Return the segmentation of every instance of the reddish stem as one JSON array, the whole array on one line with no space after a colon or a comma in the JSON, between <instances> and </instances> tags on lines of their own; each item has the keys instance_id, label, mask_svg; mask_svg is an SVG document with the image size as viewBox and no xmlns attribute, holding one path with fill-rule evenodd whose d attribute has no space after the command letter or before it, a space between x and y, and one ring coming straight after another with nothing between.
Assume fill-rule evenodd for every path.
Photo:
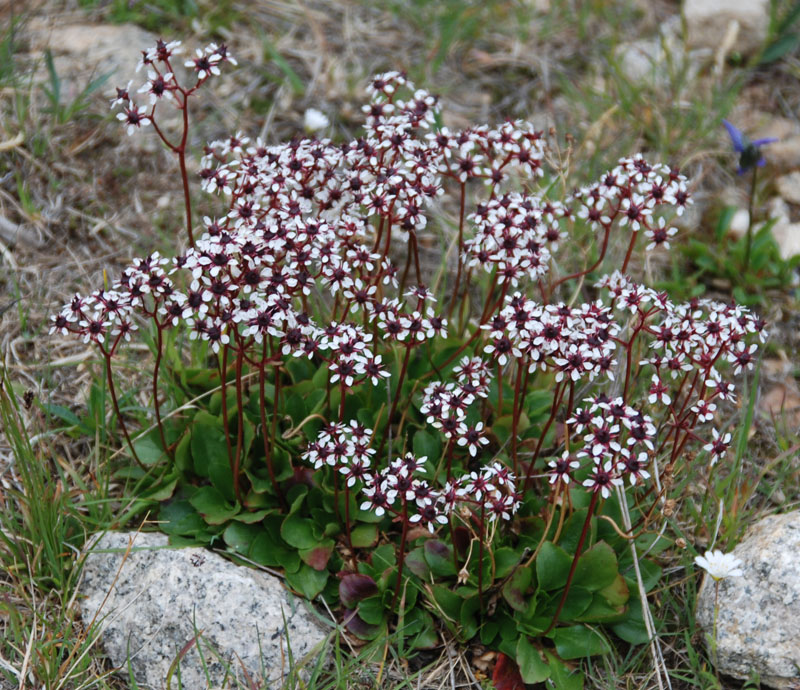
<instances>
[{"instance_id":1,"label":"reddish stem","mask_svg":"<svg viewBox=\"0 0 800 690\"><path fill-rule=\"evenodd\" d=\"M407 501L403 495L403 505L401 517L402 523L402 531L398 554L398 562L397 583L394 596L392 601L391 610L394 611L396 606L402 584L402 577L404 564L404 560L408 528Z\"/></svg>"},{"instance_id":2,"label":"reddish stem","mask_svg":"<svg viewBox=\"0 0 800 690\"><path fill-rule=\"evenodd\" d=\"M527 491L534 466L541 450L545 438L554 420L561 403L565 389L564 385L561 382L556 385L551 413L541 434L538 440L536 449L527 470L523 487Z\"/></svg>"},{"instance_id":3,"label":"reddish stem","mask_svg":"<svg viewBox=\"0 0 800 690\"><path fill-rule=\"evenodd\" d=\"M181 174L183 188L187 231L191 248L195 246L195 242L193 234L192 223L191 200L190 195L188 175L186 166L185 155L189 129L188 120L188 95L184 100L182 111L183 117L183 130L181 142L177 149Z\"/></svg>"},{"instance_id":4,"label":"reddish stem","mask_svg":"<svg viewBox=\"0 0 800 690\"><path fill-rule=\"evenodd\" d=\"M461 181L460 188L460 204L459 217L458 240L457 263L457 273L453 292L448 312L448 319L452 318L452 315L457 298L460 285L463 264L462 260L463 242L463 230L465 211L465 183Z\"/></svg>"},{"instance_id":5,"label":"reddish stem","mask_svg":"<svg viewBox=\"0 0 800 690\"><path fill-rule=\"evenodd\" d=\"M289 508L277 481L272 461L271 444L267 431L265 388L266 373L263 361L266 357L266 340L264 340L262 347L262 362L259 363L259 409L266 465L273 489L284 512ZM277 412L273 410L273 416Z\"/></svg>"},{"instance_id":6,"label":"reddish stem","mask_svg":"<svg viewBox=\"0 0 800 690\"><path fill-rule=\"evenodd\" d=\"M596 269L602 262L605 256L607 250L611 226L611 222L607 225L605 225L605 233L600 255L596 262L591 266L583 271L579 271L573 274L563 277L554 283L551 288L551 294L559 286L565 282L586 275Z\"/></svg>"},{"instance_id":7,"label":"reddish stem","mask_svg":"<svg viewBox=\"0 0 800 690\"><path fill-rule=\"evenodd\" d=\"M632 255L633 250L639 233L638 231L633 231L632 235L623 264L620 272L624 275L626 272L628 264Z\"/></svg>"},{"instance_id":8,"label":"reddish stem","mask_svg":"<svg viewBox=\"0 0 800 690\"><path fill-rule=\"evenodd\" d=\"M172 458L172 454L168 446L166 439L160 412L160 407L158 397L158 379L160 366L162 359L163 341L162 328L154 314L154 320L157 331L156 354L152 382L153 403L160 437L164 451Z\"/></svg>"},{"instance_id":9,"label":"reddish stem","mask_svg":"<svg viewBox=\"0 0 800 690\"><path fill-rule=\"evenodd\" d=\"M233 451L230 438L228 424L226 385L227 369L227 358L228 346L223 344L223 353L220 365L221 387L221 403L223 422L223 429L228 455L230 469L235 481L234 470L234 466Z\"/></svg>"},{"instance_id":10,"label":"reddish stem","mask_svg":"<svg viewBox=\"0 0 800 690\"><path fill-rule=\"evenodd\" d=\"M138 456L132 442L120 410L113 380L113 375L111 367L111 357L102 347L100 348L105 360L105 365L108 384L114 410L119 422L125 438L134 459L142 470L146 472L147 469Z\"/></svg>"},{"instance_id":11,"label":"reddish stem","mask_svg":"<svg viewBox=\"0 0 800 690\"><path fill-rule=\"evenodd\" d=\"M234 491L237 499L241 502L240 477L240 466L243 443L244 415L243 408L242 373L243 347L240 343L235 366L235 383L237 407L237 437L236 450L234 458L234 471L233 469Z\"/></svg>"},{"instance_id":12,"label":"reddish stem","mask_svg":"<svg viewBox=\"0 0 800 690\"><path fill-rule=\"evenodd\" d=\"M392 405L387 420L386 431L383 436L380 446L376 457L380 458L390 431L392 420L396 411L402 387L409 361L411 348L411 344L405 344L406 350L396 390L394 395Z\"/></svg>"},{"instance_id":13,"label":"reddish stem","mask_svg":"<svg viewBox=\"0 0 800 690\"><path fill-rule=\"evenodd\" d=\"M543 634L545 636L554 628L562 611L565 604L581 552L583 546L591 523L591 519L598 500L599 492L595 491L592 495L587 514L568 575L562 595L558 607L550 624Z\"/></svg>"}]
</instances>

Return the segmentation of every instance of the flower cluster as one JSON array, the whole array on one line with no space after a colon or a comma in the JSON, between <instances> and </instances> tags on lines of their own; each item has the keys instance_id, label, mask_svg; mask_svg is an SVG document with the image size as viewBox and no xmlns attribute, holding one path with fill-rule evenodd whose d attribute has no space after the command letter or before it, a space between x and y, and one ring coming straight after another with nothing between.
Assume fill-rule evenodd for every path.
<instances>
[{"instance_id":1,"label":"flower cluster","mask_svg":"<svg viewBox=\"0 0 800 690\"><path fill-rule=\"evenodd\" d=\"M514 477L505 466L497 462L484 466L479 473L474 471L449 481L440 489L433 488L428 481L419 477L427 458L408 453L402 458L398 458L377 474L364 476L362 492L365 498L360 507L381 516L388 511L401 518L407 518L410 524L425 527L433 534L437 526L446 524L460 506L492 521L499 519L510 520L520 506L521 498L516 491ZM409 509L414 510L413 514L408 514Z\"/></svg>"},{"instance_id":2,"label":"flower cluster","mask_svg":"<svg viewBox=\"0 0 800 690\"><path fill-rule=\"evenodd\" d=\"M485 399L488 394L489 383L492 377L485 362L478 358L465 357L454 371L458 382L432 382L425 387L420 413L425 416L427 422L440 431L449 442L455 442L458 446L465 447L471 457L475 457L489 442L484 433L484 424L480 421L473 424L466 424L468 408L479 398Z\"/></svg>"},{"instance_id":3,"label":"flower cluster","mask_svg":"<svg viewBox=\"0 0 800 690\"><path fill-rule=\"evenodd\" d=\"M577 205L576 216L584 220L594 228L608 233L617 219L620 227L627 227L634 236L642 229L649 242L645 250L650 251L659 247L669 248L669 240L677 231L673 228L668 228L664 218L655 216L657 208L664 205L671 206L679 216L691 201L685 177L675 170L663 165L651 165L639 155L622 159L617 166L608 172L596 184L580 189L573 197L572 202ZM627 258L622 271L627 269Z\"/></svg>"},{"instance_id":4,"label":"flower cluster","mask_svg":"<svg viewBox=\"0 0 800 690\"><path fill-rule=\"evenodd\" d=\"M595 492L600 492L604 498L609 496L611 487L622 484L625 477L634 485L651 477L646 468L650 461L649 454L653 452L656 428L649 416L626 404L623 398L610 399L604 394L585 400L588 405L576 409L566 424L578 443L582 442L582 448L575 454L565 451L561 458L550 462L551 473L550 482L561 481L568 484L571 474L581 466L581 459L589 458L592 468L591 474L582 484Z\"/></svg>"},{"instance_id":5,"label":"flower cluster","mask_svg":"<svg viewBox=\"0 0 800 690\"><path fill-rule=\"evenodd\" d=\"M182 49L180 41L165 42L159 39L155 46L142 52L142 56L137 66L137 72L146 69L146 80L135 93L144 95L149 100L149 107L137 104L131 92L133 81L129 82L125 88L117 88L116 94L111 103L112 108L120 106L121 110L116 118L125 124L129 135L154 122L155 109L160 102L168 102L177 108L182 110L186 108L187 99L213 75L220 75L220 67L225 63L236 65L236 61L229 53L226 45L212 43L202 49L197 49L194 57L185 61L183 66L193 72L196 78L195 84L190 87L182 87L176 76L173 66L174 58L182 53Z\"/></svg>"},{"instance_id":6,"label":"flower cluster","mask_svg":"<svg viewBox=\"0 0 800 690\"><path fill-rule=\"evenodd\" d=\"M534 191L530 182L544 176L547 140L527 122L515 121L452 132L437 125L438 102L398 72L387 72L370 81L364 136L340 146L327 139L304 138L273 146L238 133L208 144L200 169L201 187L221 199L225 208L215 217L203 217L203 235L173 261L154 254L134 262L109 289L74 299L54 317L53 330L95 343L109 360L143 320L155 326L160 349L164 330L178 327L216 354L224 389L228 364L234 360L239 388L243 368L257 370L262 390L269 375L277 389L291 360L303 359L326 371L326 426L301 454L304 461L363 495L362 509L405 518L431 530L447 522L459 504L492 518L510 519L520 503L513 475L523 476L526 490L538 461L545 459L550 483L559 487L575 479L605 499L615 486L643 486L652 475L654 457L673 464L690 441L701 445L715 464L725 453L732 436L714 429L703 438L697 427L714 422L718 403L733 398L733 383L724 376L752 368L766 324L744 308L700 299L681 305L627 276L629 261L640 234L650 250L667 246L674 233L663 213L668 209L680 214L691 201L685 177L670 167L650 164L639 155L622 159L596 182L559 201ZM209 45L184 63L197 77L192 88L180 87L171 65L180 45L160 42L142 55L149 109L137 106L125 88L113 99L130 131L153 122L157 104L165 99L185 110L187 97L228 62L235 64L224 45ZM419 258L419 238L427 232L438 199L452 189L458 192L458 265L454 284L446 276L449 310L430 289ZM426 459L407 454L392 433L404 427L396 412L405 394L417 429L427 424L445 440L442 478L423 469ZM596 264L567 276L555 258L575 225L597 230L601 250ZM625 229L622 244L628 248L621 269L600 278L587 302L568 300L560 286L591 274L605 260L613 228ZM392 399L381 426L371 430L346 417L346 396L355 389L367 391L379 386ZM537 436L524 438L521 424L531 381L553 389L552 407ZM461 337L456 353L433 367L440 376L403 389L412 355L431 358L435 343ZM487 283L483 309L453 318L463 275ZM510 415L510 454L492 425ZM635 381L648 382L645 398L632 400ZM564 431L547 447L548 432L558 420ZM266 412L262 410L265 456L270 456ZM339 395L338 415L330 403L332 392ZM533 447L526 468L519 455Z\"/></svg>"},{"instance_id":7,"label":"flower cluster","mask_svg":"<svg viewBox=\"0 0 800 690\"><path fill-rule=\"evenodd\" d=\"M599 303L587 303L574 308L562 303L541 304L517 292L506 298L506 304L490 321L480 327L489 332L489 340L483 351L501 366L505 366L512 358L526 365L531 373L538 369L554 371L556 382L565 381L577 382L584 378L591 381L601 373L613 381L616 362L614 357L617 347L614 341L621 327L613 321L610 308Z\"/></svg>"}]
</instances>

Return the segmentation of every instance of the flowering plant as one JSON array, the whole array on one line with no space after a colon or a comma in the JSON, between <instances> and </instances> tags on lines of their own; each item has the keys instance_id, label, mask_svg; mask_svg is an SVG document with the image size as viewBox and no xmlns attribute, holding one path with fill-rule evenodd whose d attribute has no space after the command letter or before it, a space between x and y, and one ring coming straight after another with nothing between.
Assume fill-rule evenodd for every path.
<instances>
[{"instance_id":1,"label":"flowering plant","mask_svg":"<svg viewBox=\"0 0 800 690\"><path fill-rule=\"evenodd\" d=\"M134 262L111 287L75 298L53 317L53 330L94 343L105 364L112 400L139 476L161 474L149 495L161 500L160 527L172 535L209 543L219 540L256 563L282 568L290 586L307 596L339 601L342 619L355 635L372 638L393 626L417 648L436 646L442 633L491 645L516 658L527 682L539 682L561 668L561 660L604 651L608 641L587 623L604 623L629 643L648 640L642 608L628 604L630 587L654 587L660 573L654 564L633 570L634 543L646 542L652 555L667 544L652 527L675 473L704 460L710 466L724 457L732 435L708 427L735 392L730 376L752 367L766 324L745 308L701 299L681 305L632 278L637 242L647 252L667 249L674 232L664 211L681 212L690 201L686 179L676 170L635 156L623 159L595 183L559 193L569 171L554 165L546 135L522 120L452 132L440 126L437 100L396 71L371 79L364 135L349 143L303 138L275 146L239 135L208 144L200 175L202 188L222 201L219 214L204 216L201 236L172 260L154 253ZM151 385L155 430L132 439L118 407L113 361L138 329L151 332L154 352ZM150 91L171 92L184 112L189 92L178 85L161 44L145 54ZM156 121L155 106L142 111L123 89L117 99L130 130ZM214 45L188 63L202 83L230 55ZM567 271L569 239L587 234L595 244L586 265ZM439 241L439 267L431 268L426 248ZM691 446L704 452L690 462Z\"/></svg>"},{"instance_id":2,"label":"flowering plant","mask_svg":"<svg viewBox=\"0 0 800 690\"><path fill-rule=\"evenodd\" d=\"M715 582L717 582L728 577L743 576L743 571L741 567L743 565L742 560L730 553L725 553L720 550L709 550L702 556L696 556L694 560L696 564L707 572Z\"/></svg>"}]
</instances>

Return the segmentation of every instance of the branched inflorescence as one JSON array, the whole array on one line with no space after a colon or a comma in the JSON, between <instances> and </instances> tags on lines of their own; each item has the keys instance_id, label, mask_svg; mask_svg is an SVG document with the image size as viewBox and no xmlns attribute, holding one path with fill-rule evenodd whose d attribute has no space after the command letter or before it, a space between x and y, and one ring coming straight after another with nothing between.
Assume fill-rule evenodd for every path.
<instances>
[{"instance_id":1,"label":"branched inflorescence","mask_svg":"<svg viewBox=\"0 0 800 690\"><path fill-rule=\"evenodd\" d=\"M153 388L154 410L160 423L158 376L164 332L181 328L215 354L223 392L233 369L240 419L243 372L255 373L260 385L261 442L276 496L283 503L285 487L269 465L279 434L277 416L288 362L300 358L327 369L326 424L294 462L332 473L337 493L358 494L359 509L402 522L401 563L409 525L436 531L461 519L478 537L481 549L489 522L512 520L529 490L557 492L579 484L592 494L591 508L614 491L640 491L663 497L661 482L691 445L702 446L713 464L725 455L732 434L699 428L714 421L719 402L733 399L734 389L726 374L752 368L766 324L743 307L698 299L680 305L628 275L637 240L647 252L667 248L674 233L663 211L681 212L690 201L686 180L678 171L637 156L625 158L596 182L558 200L533 189L546 174L548 151L544 134L522 120L452 132L438 125L437 100L395 71L371 80L364 136L348 143L299 138L277 146L238 134L208 145L200 173L202 188L223 198L226 209L217 217L204 217L204 233L188 250L170 261L155 254L136 261L110 289L75 298L54 319L54 329L96 344L108 364L141 324L149 321L157 334ZM230 58L224 46L211 46L186 63L197 75L196 87L180 88L169 61L177 46L161 43L144 54L150 108L136 106L125 89L115 99L130 133L156 121L156 105L169 98L185 113L188 96ZM457 265L445 276L446 290L435 291L420 259L420 236L432 234L433 209L449 204L457 223ZM347 397L361 387L376 387L386 398L373 430L347 415ZM404 422L412 414L443 442L441 459L406 452ZM595 256L572 274L556 258L581 229L595 235ZM546 388L553 394L536 434L526 433L529 393ZM410 382L410 363L433 353L435 343L448 339L453 347L431 372ZM241 422L227 448L237 496L243 493ZM613 259L618 270L598 278L595 271ZM493 428L507 418L505 441ZM269 404L263 394L267 383L275 389ZM592 297L575 304L580 289Z\"/></svg>"}]
</instances>

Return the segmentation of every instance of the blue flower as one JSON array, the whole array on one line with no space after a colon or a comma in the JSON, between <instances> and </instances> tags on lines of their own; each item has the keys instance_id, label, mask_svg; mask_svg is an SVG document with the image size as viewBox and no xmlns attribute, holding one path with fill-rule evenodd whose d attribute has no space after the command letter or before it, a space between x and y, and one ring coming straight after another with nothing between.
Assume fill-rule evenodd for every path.
<instances>
[{"instance_id":1,"label":"blue flower","mask_svg":"<svg viewBox=\"0 0 800 690\"><path fill-rule=\"evenodd\" d=\"M723 123L731 139L734 149L739 155L739 165L737 172L740 176L755 166L762 167L767 163L761 154L760 147L764 145L778 141L778 138L766 138L750 141L742 132L729 122L723 119Z\"/></svg>"}]
</instances>

